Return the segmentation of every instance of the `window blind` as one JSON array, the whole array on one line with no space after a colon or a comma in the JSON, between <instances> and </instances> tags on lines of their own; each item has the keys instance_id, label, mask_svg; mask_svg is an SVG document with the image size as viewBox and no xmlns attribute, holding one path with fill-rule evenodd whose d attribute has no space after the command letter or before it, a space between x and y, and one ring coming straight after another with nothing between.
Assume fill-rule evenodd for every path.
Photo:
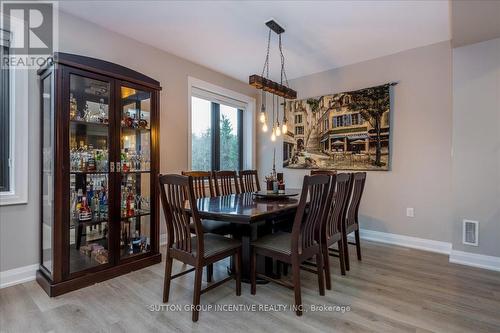
<instances>
[{"instance_id":1,"label":"window blind","mask_svg":"<svg viewBox=\"0 0 500 333\"><path fill-rule=\"evenodd\" d=\"M247 107L247 103L225 96L218 94L196 87L192 87L192 96L211 101L212 102L225 105L239 109L245 110Z\"/></svg>"}]
</instances>

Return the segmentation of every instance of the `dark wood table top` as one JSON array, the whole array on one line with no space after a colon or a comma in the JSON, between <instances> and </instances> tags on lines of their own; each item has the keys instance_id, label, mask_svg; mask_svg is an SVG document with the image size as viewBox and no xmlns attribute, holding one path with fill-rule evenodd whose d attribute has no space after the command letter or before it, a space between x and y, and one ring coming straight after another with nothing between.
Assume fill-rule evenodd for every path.
<instances>
[{"instance_id":1,"label":"dark wood table top","mask_svg":"<svg viewBox=\"0 0 500 333\"><path fill-rule=\"evenodd\" d=\"M291 189L287 191L295 191L300 194L293 198L272 200L262 199L256 198L253 193L245 193L198 199L197 202L200 218L231 222L244 224L248 224L268 219L273 217L292 212L297 208L300 197L301 189Z\"/></svg>"}]
</instances>

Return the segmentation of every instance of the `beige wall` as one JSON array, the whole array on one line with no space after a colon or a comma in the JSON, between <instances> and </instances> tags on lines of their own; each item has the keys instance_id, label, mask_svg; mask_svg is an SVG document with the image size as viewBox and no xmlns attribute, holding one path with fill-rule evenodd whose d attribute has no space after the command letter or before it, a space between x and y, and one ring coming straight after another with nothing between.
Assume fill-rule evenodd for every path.
<instances>
[{"instance_id":1,"label":"beige wall","mask_svg":"<svg viewBox=\"0 0 500 333\"><path fill-rule=\"evenodd\" d=\"M453 178L453 249L500 257L500 91L500 38L484 42L453 49L453 166L452 172ZM479 220L479 247L469 246L462 244L462 219Z\"/></svg>"},{"instance_id":2,"label":"beige wall","mask_svg":"<svg viewBox=\"0 0 500 333\"><path fill-rule=\"evenodd\" d=\"M255 90L247 84L146 45L121 35L109 31L65 13L60 13L59 47L61 51L99 58L126 66L159 80L163 88L161 95L161 126L160 130L161 172L178 172L187 168L188 104L188 75L249 96L255 96ZM30 119L28 135L30 144L29 153L29 201L27 205L0 207L0 271L2 271L37 263L39 259L39 185L39 156L38 147L39 130L38 87L35 74L31 72L29 87Z\"/></svg>"},{"instance_id":3,"label":"beige wall","mask_svg":"<svg viewBox=\"0 0 500 333\"><path fill-rule=\"evenodd\" d=\"M451 76L452 64L450 42L440 43L304 77L291 81L293 88L297 90L300 98L310 97L358 89L394 81L400 82L393 91L392 130L392 169L388 172L369 172L363 201L360 210L360 215L362 228L436 240L451 242L451 178L450 174L451 166L452 99ZM261 177L268 174L272 165L272 148L276 147L280 163L282 154L282 140L272 144L269 139L269 134L264 135L259 130L258 139L258 166ZM287 187L301 186L302 176L309 171L284 169ZM415 211L415 218L406 218L406 207L413 207Z\"/></svg>"}]
</instances>

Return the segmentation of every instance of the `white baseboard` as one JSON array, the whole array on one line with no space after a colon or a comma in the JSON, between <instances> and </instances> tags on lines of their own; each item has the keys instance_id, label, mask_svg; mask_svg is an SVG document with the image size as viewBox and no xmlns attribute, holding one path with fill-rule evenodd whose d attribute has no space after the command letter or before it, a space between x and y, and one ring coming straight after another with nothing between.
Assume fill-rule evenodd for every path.
<instances>
[{"instance_id":1,"label":"white baseboard","mask_svg":"<svg viewBox=\"0 0 500 333\"><path fill-rule=\"evenodd\" d=\"M39 264L30 265L17 268L1 272L0 273L0 289L4 288L18 284L34 280L36 277L36 272L39 268Z\"/></svg>"},{"instance_id":2,"label":"white baseboard","mask_svg":"<svg viewBox=\"0 0 500 333\"><path fill-rule=\"evenodd\" d=\"M491 256L473 253L455 250L452 250L450 256L449 260L451 263L455 263L464 265L496 271L500 271L500 257Z\"/></svg>"},{"instance_id":3,"label":"white baseboard","mask_svg":"<svg viewBox=\"0 0 500 333\"><path fill-rule=\"evenodd\" d=\"M445 254L450 254L452 249L452 244L448 242L437 241L414 237L396 234L375 231L363 229L360 229L360 238L372 241L396 245L411 248L432 252L440 253Z\"/></svg>"}]
</instances>

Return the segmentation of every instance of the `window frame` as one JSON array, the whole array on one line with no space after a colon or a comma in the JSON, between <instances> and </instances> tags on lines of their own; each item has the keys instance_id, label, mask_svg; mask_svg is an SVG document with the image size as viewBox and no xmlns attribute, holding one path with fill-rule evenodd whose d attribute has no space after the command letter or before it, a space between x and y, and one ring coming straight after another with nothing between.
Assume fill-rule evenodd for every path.
<instances>
[{"instance_id":1,"label":"window frame","mask_svg":"<svg viewBox=\"0 0 500 333\"><path fill-rule=\"evenodd\" d=\"M28 204L28 186L29 174L28 170L29 156L29 141L30 137L33 132L30 128L29 113L29 92L29 76L33 76L33 82L36 82L35 76L36 72L23 68L17 68L9 67L9 139L10 163L9 174L9 190L0 192L0 206L24 204ZM10 40L14 40L16 31L10 32ZM16 54L9 49L9 55L12 56ZM31 88L35 90L36 86Z\"/></svg>"},{"instance_id":2,"label":"window frame","mask_svg":"<svg viewBox=\"0 0 500 333\"><path fill-rule=\"evenodd\" d=\"M10 171L11 155L10 143L12 140L10 132L10 120L11 116L10 107L10 70L4 67L0 63L0 73L1 89L4 89L0 93L2 97L0 103L1 112L0 113L0 133L2 133L2 139L0 143L0 161L1 165L0 170L0 192L9 192L11 187ZM2 38L2 43L0 43L0 61L5 56L9 57L10 51L8 37L9 33L1 29ZM5 41L3 36L3 34L7 35Z\"/></svg>"},{"instance_id":3,"label":"window frame","mask_svg":"<svg viewBox=\"0 0 500 333\"><path fill-rule=\"evenodd\" d=\"M192 96L208 100L213 104L221 104L235 107L238 111L238 119L239 153L239 162L240 170L249 169L255 169L255 163L256 149L255 145L256 119L256 102L255 98L224 88L196 78L188 76L188 130L187 135L188 139L187 160L188 170L192 170ZM214 133L215 128L220 129L220 122L219 117L214 117L212 113L212 144L215 139L220 140L219 132ZM214 152L212 147L212 170L218 170L214 168L220 166L220 161L217 163L213 161L220 158L220 152ZM204 98L198 92L203 90L208 95ZM225 100L229 101L227 104Z\"/></svg>"}]
</instances>

